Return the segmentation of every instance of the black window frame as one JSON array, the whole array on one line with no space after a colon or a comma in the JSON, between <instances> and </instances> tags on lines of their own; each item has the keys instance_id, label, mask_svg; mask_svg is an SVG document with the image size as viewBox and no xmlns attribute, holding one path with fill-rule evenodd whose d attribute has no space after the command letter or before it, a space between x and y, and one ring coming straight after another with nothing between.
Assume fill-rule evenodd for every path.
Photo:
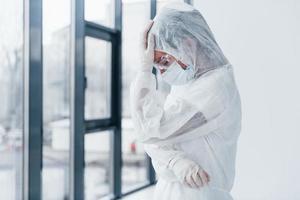
<instances>
[{"instance_id":1,"label":"black window frame","mask_svg":"<svg viewBox=\"0 0 300 200\"><path fill-rule=\"evenodd\" d=\"M111 130L112 135L111 144L112 175L113 174L111 183L112 193L111 199L117 199L143 189L156 183L155 172L151 163L150 157L146 155L147 171L147 177L148 181L145 184L123 194L121 189L122 185L121 175L122 165L122 151L121 147L122 141L121 127L122 115L122 48L122 0L114 0L115 10L115 21L114 28L111 28L84 20L84 0L71 0L71 68L70 72L71 76L71 85L70 90L71 98L70 107L71 117L69 187L69 200L80 200L84 199L84 135L106 130ZM43 59L42 36L43 32L42 25L42 0L24 0L24 91L23 95L24 99L24 116L23 159L23 180L22 195L24 200L29 200L42 199L42 178L43 110ZM85 38L86 36L110 42L112 46L111 59L111 103L111 113L110 118L89 120L84 120L84 102L86 85L85 66ZM150 14L152 20L156 14L157 0L150 0ZM192 0L184 0L188 3L192 3Z\"/></svg>"}]
</instances>

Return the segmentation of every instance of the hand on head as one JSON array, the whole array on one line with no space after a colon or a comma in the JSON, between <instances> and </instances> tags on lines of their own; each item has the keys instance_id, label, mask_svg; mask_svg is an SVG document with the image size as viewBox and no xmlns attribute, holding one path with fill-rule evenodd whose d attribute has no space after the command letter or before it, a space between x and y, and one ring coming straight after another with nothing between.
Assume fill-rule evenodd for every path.
<instances>
[{"instance_id":1,"label":"hand on head","mask_svg":"<svg viewBox=\"0 0 300 200\"><path fill-rule=\"evenodd\" d=\"M155 50L155 36L152 34L148 35L154 23L152 19L147 25L143 32L142 31L141 42L141 51L143 52L142 59L143 68L150 70L150 68L151 70L153 65L157 67L161 73L161 74L165 72L170 65L174 62L176 62L185 70L187 66L179 60L178 60L173 56L167 53L162 50ZM149 42L148 41L148 37L150 37Z\"/></svg>"},{"instance_id":2,"label":"hand on head","mask_svg":"<svg viewBox=\"0 0 300 200\"><path fill-rule=\"evenodd\" d=\"M154 43L155 45L154 39L154 35L150 35L149 38L149 43L148 40L148 35L151 28L153 24L153 21L151 21L147 26L143 32L142 32L140 40L141 62L141 70L143 71L147 71L151 72L152 70L153 63L154 57Z\"/></svg>"}]
</instances>

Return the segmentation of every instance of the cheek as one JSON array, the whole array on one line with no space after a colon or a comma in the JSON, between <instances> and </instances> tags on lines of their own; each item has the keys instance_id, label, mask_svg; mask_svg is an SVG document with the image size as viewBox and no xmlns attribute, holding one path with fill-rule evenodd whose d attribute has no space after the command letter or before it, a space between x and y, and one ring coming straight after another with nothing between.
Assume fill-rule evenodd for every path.
<instances>
[{"instance_id":1,"label":"cheek","mask_svg":"<svg viewBox=\"0 0 300 200\"><path fill-rule=\"evenodd\" d=\"M162 56L160 52L154 51L154 62L158 63L160 60L160 59Z\"/></svg>"},{"instance_id":2,"label":"cheek","mask_svg":"<svg viewBox=\"0 0 300 200\"><path fill-rule=\"evenodd\" d=\"M162 74L167 70L164 69L159 69L160 73Z\"/></svg>"}]
</instances>

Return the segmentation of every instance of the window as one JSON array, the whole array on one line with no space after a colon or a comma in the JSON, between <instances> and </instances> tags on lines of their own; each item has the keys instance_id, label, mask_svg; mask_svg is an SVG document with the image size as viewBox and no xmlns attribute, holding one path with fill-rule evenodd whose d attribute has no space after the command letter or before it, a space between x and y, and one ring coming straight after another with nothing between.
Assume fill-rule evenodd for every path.
<instances>
[{"instance_id":1,"label":"window","mask_svg":"<svg viewBox=\"0 0 300 200\"><path fill-rule=\"evenodd\" d=\"M0 9L0 36L1 34L0 43L0 95L1 95L0 102L0 193L1 199L5 199L9 200L14 199L21 199L22 189L22 169L23 125L23 99L22 95L23 91L23 0L14 0L12 1L2 1Z\"/></svg>"},{"instance_id":2,"label":"window","mask_svg":"<svg viewBox=\"0 0 300 200\"><path fill-rule=\"evenodd\" d=\"M0 198L8 200L57 199L86 199L119 198L155 183L155 173L141 144L136 143L129 111L129 86L138 66L138 45L140 33L149 19L154 17L156 10L156 0L78 0L74 1L46 0L11 0L2 2L0 9L0 96Z\"/></svg>"},{"instance_id":3,"label":"window","mask_svg":"<svg viewBox=\"0 0 300 200\"><path fill-rule=\"evenodd\" d=\"M147 163L146 155L141 144L136 142L134 132L133 125L130 116L130 109L129 94L130 84L134 77L138 67L139 67L139 40L141 32L150 19L150 1L146 0L135 1L123 0L123 16L122 39L123 56L122 71L122 143L122 157L123 161L122 174L122 191L125 192L136 188L139 186L144 185L148 182L147 171L148 168Z\"/></svg>"},{"instance_id":4,"label":"window","mask_svg":"<svg viewBox=\"0 0 300 200\"><path fill-rule=\"evenodd\" d=\"M64 199L68 198L69 182L69 158L70 116L70 77L69 73L70 69L70 13L71 1L47 0L43 0L43 158L42 181L42 196L44 200L60 199Z\"/></svg>"},{"instance_id":5,"label":"window","mask_svg":"<svg viewBox=\"0 0 300 200\"><path fill-rule=\"evenodd\" d=\"M97 132L90 134L85 134L85 155L84 153L85 161L84 179L85 185L85 199L90 200L99 199L108 195L112 193L112 189L111 185L112 181L112 158L111 154L112 150L111 143L111 139L112 133L109 131L105 131L101 132Z\"/></svg>"},{"instance_id":6,"label":"window","mask_svg":"<svg viewBox=\"0 0 300 200\"><path fill-rule=\"evenodd\" d=\"M90 37L85 37L85 72L87 80L87 87L85 93L85 119L89 120L94 119L108 118L111 116L110 111L110 95L111 67L111 43L106 41L97 39Z\"/></svg>"},{"instance_id":7,"label":"window","mask_svg":"<svg viewBox=\"0 0 300 200\"><path fill-rule=\"evenodd\" d=\"M98 24L106 26L112 28L114 28L115 25L114 24L115 16L114 18L115 11L114 0L85 0L85 20Z\"/></svg>"}]
</instances>

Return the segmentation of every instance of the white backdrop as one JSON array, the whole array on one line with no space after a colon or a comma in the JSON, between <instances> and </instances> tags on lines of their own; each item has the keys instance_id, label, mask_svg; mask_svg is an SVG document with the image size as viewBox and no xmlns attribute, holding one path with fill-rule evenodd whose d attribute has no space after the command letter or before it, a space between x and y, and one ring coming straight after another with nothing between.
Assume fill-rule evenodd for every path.
<instances>
[{"instance_id":1,"label":"white backdrop","mask_svg":"<svg viewBox=\"0 0 300 200\"><path fill-rule=\"evenodd\" d=\"M221 47L235 68L236 78L242 99L243 113L243 125L239 143L237 162L237 169L235 185L232 193L236 200L300 200L300 0L251 0L246 1L236 0L194 0L194 4L205 17Z\"/></svg>"}]
</instances>

